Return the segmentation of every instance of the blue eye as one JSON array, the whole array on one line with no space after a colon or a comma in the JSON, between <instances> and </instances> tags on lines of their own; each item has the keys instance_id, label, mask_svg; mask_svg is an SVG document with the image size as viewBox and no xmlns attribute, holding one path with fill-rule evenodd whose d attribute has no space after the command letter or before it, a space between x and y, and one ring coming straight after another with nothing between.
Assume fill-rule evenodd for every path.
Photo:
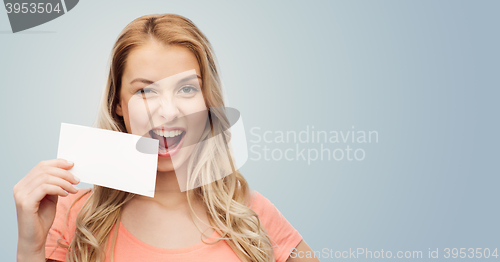
<instances>
[{"instance_id":1,"label":"blue eye","mask_svg":"<svg viewBox=\"0 0 500 262\"><path fill-rule=\"evenodd\" d=\"M192 86L185 86L183 87L178 91L182 94L192 94L198 91L198 89Z\"/></svg>"},{"instance_id":2,"label":"blue eye","mask_svg":"<svg viewBox=\"0 0 500 262\"><path fill-rule=\"evenodd\" d=\"M142 90L145 94L154 93L154 90L150 89L141 89L137 91L136 94L138 95L142 95Z\"/></svg>"}]
</instances>

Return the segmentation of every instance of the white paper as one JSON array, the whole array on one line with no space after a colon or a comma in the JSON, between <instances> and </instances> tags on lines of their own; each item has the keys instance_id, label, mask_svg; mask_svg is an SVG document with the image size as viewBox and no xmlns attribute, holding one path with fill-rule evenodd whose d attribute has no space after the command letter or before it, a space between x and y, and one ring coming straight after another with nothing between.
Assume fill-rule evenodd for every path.
<instances>
[{"instance_id":1,"label":"white paper","mask_svg":"<svg viewBox=\"0 0 500 262\"><path fill-rule=\"evenodd\" d=\"M77 176L83 182L107 187L142 195L152 197L154 197L157 169L158 154L149 154L139 152L136 148L138 140L141 139L141 146L145 151L154 152L158 150L159 141L155 139L149 139L136 135L108 130L63 123L61 123L58 151L57 158L65 159L74 162L74 167L68 171Z\"/></svg>"}]
</instances>

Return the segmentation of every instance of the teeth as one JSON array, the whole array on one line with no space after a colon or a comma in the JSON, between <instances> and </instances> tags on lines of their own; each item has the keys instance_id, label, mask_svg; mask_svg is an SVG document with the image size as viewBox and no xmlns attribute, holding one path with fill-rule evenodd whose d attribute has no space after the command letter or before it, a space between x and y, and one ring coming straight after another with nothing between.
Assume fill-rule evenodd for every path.
<instances>
[{"instance_id":1,"label":"teeth","mask_svg":"<svg viewBox=\"0 0 500 262\"><path fill-rule=\"evenodd\" d=\"M181 130L164 131L164 130L153 129L153 132L158 135L166 137L173 137L181 135L183 131Z\"/></svg>"}]
</instances>

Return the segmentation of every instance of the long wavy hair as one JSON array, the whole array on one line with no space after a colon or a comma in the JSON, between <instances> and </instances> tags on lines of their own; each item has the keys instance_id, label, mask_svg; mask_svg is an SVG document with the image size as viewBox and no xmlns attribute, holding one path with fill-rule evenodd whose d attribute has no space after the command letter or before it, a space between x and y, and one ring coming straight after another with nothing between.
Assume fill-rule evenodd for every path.
<instances>
[{"instance_id":1,"label":"long wavy hair","mask_svg":"<svg viewBox=\"0 0 500 262\"><path fill-rule=\"evenodd\" d=\"M197 155L188 159L188 172L190 176L188 183L202 185L187 191L190 209L194 213L190 198L200 199L207 208L210 224L222 237L210 245L224 239L242 261L274 261L274 254L271 242L257 215L248 205L250 189L244 177L237 171L224 176L226 166L220 164L226 148L224 143L218 139L210 139L195 149ZM207 107L224 108L222 88L217 62L211 46L204 34L188 18L171 14L157 14L143 16L136 19L126 26L120 34L112 50L109 75L94 127L127 133L123 117L115 113L119 98L122 78L128 54L136 47L147 44L153 39L168 45L178 45L188 48L196 57L200 67L202 82L202 91ZM95 185L94 187L79 198L73 204L86 194L91 194L78 212L74 237L68 245L58 242L60 246L68 248L67 259L72 262L103 262L108 254L104 254L109 241L112 237L110 257L113 262L113 252L119 225L121 208L136 194ZM116 228L114 236L110 236L112 228ZM201 136L210 135L210 129Z\"/></svg>"}]
</instances>

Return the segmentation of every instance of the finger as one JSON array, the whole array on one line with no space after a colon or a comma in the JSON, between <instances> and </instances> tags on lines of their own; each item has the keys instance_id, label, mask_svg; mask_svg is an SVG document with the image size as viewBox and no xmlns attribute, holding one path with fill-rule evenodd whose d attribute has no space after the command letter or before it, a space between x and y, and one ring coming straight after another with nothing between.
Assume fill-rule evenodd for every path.
<instances>
[{"instance_id":1,"label":"finger","mask_svg":"<svg viewBox=\"0 0 500 262\"><path fill-rule=\"evenodd\" d=\"M68 169L73 168L74 164L63 159L54 159L52 160L42 161L35 166L30 172L17 183L13 189L15 198L25 198L23 197L30 193L42 183L43 174L47 172L50 169L59 167L59 169L68 172L64 169ZM80 180L74 176L70 172L70 175L66 174L62 174L61 172L53 171L61 176L73 183L77 184Z\"/></svg>"},{"instance_id":2,"label":"finger","mask_svg":"<svg viewBox=\"0 0 500 262\"><path fill-rule=\"evenodd\" d=\"M53 176L55 176L64 179L69 182L74 184L78 184L80 181L80 179L72 174L71 172L64 169L59 168L55 167L48 167L45 172Z\"/></svg>"},{"instance_id":3,"label":"finger","mask_svg":"<svg viewBox=\"0 0 500 262\"><path fill-rule=\"evenodd\" d=\"M52 184L57 185L63 187L65 186L66 191L73 193L77 193L77 189L72 186L69 181L64 178L65 177L69 178L69 180L74 180L74 178L70 178L74 175L70 174L68 175L69 171L62 169L54 167L45 166L42 171L37 173L27 185L23 189L23 194L25 195L29 194L33 192L43 184ZM72 187L70 189L68 185ZM61 182L65 181L66 183Z\"/></svg>"},{"instance_id":4,"label":"finger","mask_svg":"<svg viewBox=\"0 0 500 262\"><path fill-rule=\"evenodd\" d=\"M64 179L56 176L52 176L48 175L46 179L44 184L56 185L62 188L66 191L70 193L77 193L78 191L78 189L74 187L71 183Z\"/></svg>"},{"instance_id":5,"label":"finger","mask_svg":"<svg viewBox=\"0 0 500 262\"><path fill-rule=\"evenodd\" d=\"M74 166L74 164L63 159L51 159L53 160L48 160L39 162L28 174L28 175L23 178L23 184L27 186L29 184L31 184L34 179L34 177L38 177L40 174L53 167L57 167L65 170L70 169Z\"/></svg>"},{"instance_id":6,"label":"finger","mask_svg":"<svg viewBox=\"0 0 500 262\"><path fill-rule=\"evenodd\" d=\"M43 161L39 163L28 172L28 174L21 179L16 185L17 191L25 191L26 187L33 182L34 178L40 173L40 171L45 169L46 167L44 161Z\"/></svg>"},{"instance_id":7,"label":"finger","mask_svg":"<svg viewBox=\"0 0 500 262\"><path fill-rule=\"evenodd\" d=\"M47 195L53 195L66 196L69 194L64 189L59 186L48 184L43 184L31 193L28 197L29 205L34 205L32 206L28 206L35 209L37 209L38 206L41 200Z\"/></svg>"},{"instance_id":8,"label":"finger","mask_svg":"<svg viewBox=\"0 0 500 262\"><path fill-rule=\"evenodd\" d=\"M23 199L42 183L43 183L44 176L49 174L46 174L45 170L48 169L48 166L40 166L36 165L38 166L32 169L26 176L21 179L15 187L16 192L15 193L15 198L19 198Z\"/></svg>"},{"instance_id":9,"label":"finger","mask_svg":"<svg viewBox=\"0 0 500 262\"><path fill-rule=\"evenodd\" d=\"M74 165L74 163L70 161L64 159L58 158L60 159L56 159L48 160L40 162L41 165L51 166L65 169L67 170L72 168Z\"/></svg>"}]
</instances>

